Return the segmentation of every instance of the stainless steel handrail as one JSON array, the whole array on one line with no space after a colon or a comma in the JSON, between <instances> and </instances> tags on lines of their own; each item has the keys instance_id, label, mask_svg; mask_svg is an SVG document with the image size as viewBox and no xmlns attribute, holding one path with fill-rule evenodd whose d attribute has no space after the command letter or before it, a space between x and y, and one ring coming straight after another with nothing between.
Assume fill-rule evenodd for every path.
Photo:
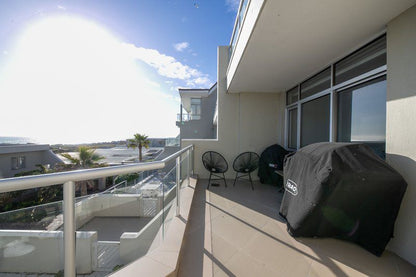
<instances>
[{"instance_id":1,"label":"stainless steel handrail","mask_svg":"<svg viewBox=\"0 0 416 277\"><path fill-rule=\"evenodd\" d=\"M118 175L150 170L164 168L166 163L189 150L193 149L193 145L189 145L188 147L184 148L160 161L133 164L90 169L86 169L63 172L31 176L0 179L0 193L15 191L34 188L44 187L58 184L62 184L68 181L80 181Z\"/></svg>"},{"instance_id":2,"label":"stainless steel handrail","mask_svg":"<svg viewBox=\"0 0 416 277\"><path fill-rule=\"evenodd\" d=\"M75 234L75 182L80 181L118 175L163 168L165 167L167 162L173 159L180 157L183 153L187 152L189 157L193 149L193 144L184 148L160 161L154 162L150 162L100 168L79 170L39 175L0 179L0 193L43 187L59 184L63 184L64 196L64 241L64 271L65 277L76 277L75 256L75 245L76 239ZM179 188L176 195L179 200ZM176 212L180 212L179 207ZM177 186L180 186L177 180Z\"/></svg>"}]
</instances>

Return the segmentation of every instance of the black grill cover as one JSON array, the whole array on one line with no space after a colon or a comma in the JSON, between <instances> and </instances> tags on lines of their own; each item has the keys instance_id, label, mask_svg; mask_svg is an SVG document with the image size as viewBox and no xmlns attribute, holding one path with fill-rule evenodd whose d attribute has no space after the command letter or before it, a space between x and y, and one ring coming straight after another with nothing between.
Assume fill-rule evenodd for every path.
<instances>
[{"instance_id":1,"label":"black grill cover","mask_svg":"<svg viewBox=\"0 0 416 277\"><path fill-rule=\"evenodd\" d=\"M260 157L259 162L258 176L261 183L266 184L282 185L282 181L283 181L281 176L275 173L276 170L283 170L283 164L285 155L289 153L289 152L279 145L277 143L266 148L262 153Z\"/></svg>"},{"instance_id":2,"label":"black grill cover","mask_svg":"<svg viewBox=\"0 0 416 277\"><path fill-rule=\"evenodd\" d=\"M375 255L380 256L393 234L394 225L407 184L400 174L379 157L367 146L363 144L341 143L317 143L305 147L286 157L284 168L284 178L285 190L280 209L280 214L286 218L288 231L292 236L315 237L335 237L354 242L360 245Z\"/></svg>"}]
</instances>

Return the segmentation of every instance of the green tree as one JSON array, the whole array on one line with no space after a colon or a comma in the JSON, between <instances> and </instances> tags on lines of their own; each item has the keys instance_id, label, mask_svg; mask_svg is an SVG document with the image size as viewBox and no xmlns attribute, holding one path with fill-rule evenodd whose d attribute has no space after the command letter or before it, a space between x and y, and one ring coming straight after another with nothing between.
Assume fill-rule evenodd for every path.
<instances>
[{"instance_id":1,"label":"green tree","mask_svg":"<svg viewBox=\"0 0 416 277\"><path fill-rule=\"evenodd\" d=\"M139 157L139 161L142 162L142 147L149 148L150 141L146 135L142 135L137 133L138 134L134 134L134 138L127 141L127 147L135 149L136 148L138 148Z\"/></svg>"},{"instance_id":2,"label":"green tree","mask_svg":"<svg viewBox=\"0 0 416 277\"><path fill-rule=\"evenodd\" d=\"M86 146L80 146L78 149L79 154L79 158L72 157L72 156L67 153L60 154L64 157L68 159L74 164L82 168L89 168L97 164L100 160L104 159L104 157L99 155L95 153L95 149L92 149Z\"/></svg>"},{"instance_id":3,"label":"green tree","mask_svg":"<svg viewBox=\"0 0 416 277\"><path fill-rule=\"evenodd\" d=\"M97 165L100 160L104 159L104 157L99 155L95 153L95 149L92 149L86 146L80 146L78 149L79 154L79 158L72 157L72 156L67 153L62 153L61 155L66 158L70 160L76 167L81 168L89 168ZM81 194L82 196L87 194L87 185L88 185L90 181L79 181L81 182L77 182L77 186L81 186Z\"/></svg>"}]
</instances>

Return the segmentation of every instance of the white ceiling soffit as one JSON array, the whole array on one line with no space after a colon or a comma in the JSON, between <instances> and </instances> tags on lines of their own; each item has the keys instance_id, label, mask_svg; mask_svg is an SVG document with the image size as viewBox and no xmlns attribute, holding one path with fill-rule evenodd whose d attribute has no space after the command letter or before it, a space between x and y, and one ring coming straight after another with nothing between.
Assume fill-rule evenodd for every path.
<instances>
[{"instance_id":1,"label":"white ceiling soffit","mask_svg":"<svg viewBox=\"0 0 416 277\"><path fill-rule=\"evenodd\" d=\"M240 59L236 70L228 73L228 92L279 92L289 89L294 85L322 69L331 63L348 54L383 32L388 22L410 7L416 4L416 0L292 0L267 0L263 8L242 56L234 55L233 59Z\"/></svg>"},{"instance_id":2,"label":"white ceiling soffit","mask_svg":"<svg viewBox=\"0 0 416 277\"><path fill-rule=\"evenodd\" d=\"M179 89L180 96L183 97L193 97L197 98L206 97L209 95L209 89Z\"/></svg>"}]
</instances>

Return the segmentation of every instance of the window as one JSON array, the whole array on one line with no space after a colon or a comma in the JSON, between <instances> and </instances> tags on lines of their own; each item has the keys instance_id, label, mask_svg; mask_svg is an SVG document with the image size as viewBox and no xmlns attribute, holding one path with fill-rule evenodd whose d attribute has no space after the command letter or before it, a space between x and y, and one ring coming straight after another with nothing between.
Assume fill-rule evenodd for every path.
<instances>
[{"instance_id":1,"label":"window","mask_svg":"<svg viewBox=\"0 0 416 277\"><path fill-rule=\"evenodd\" d=\"M385 157L386 116L386 78L384 76L341 91L338 94L337 141L344 142L366 142L377 154L383 158Z\"/></svg>"},{"instance_id":2,"label":"window","mask_svg":"<svg viewBox=\"0 0 416 277\"><path fill-rule=\"evenodd\" d=\"M324 96L302 104L301 115L301 147L314 143L319 142L325 142L329 141L329 130L330 108L330 98L329 94Z\"/></svg>"},{"instance_id":3,"label":"window","mask_svg":"<svg viewBox=\"0 0 416 277\"><path fill-rule=\"evenodd\" d=\"M197 120L201 119L201 99L199 98L191 98L191 120Z\"/></svg>"},{"instance_id":4,"label":"window","mask_svg":"<svg viewBox=\"0 0 416 277\"><path fill-rule=\"evenodd\" d=\"M22 169L26 167L25 162L25 156L20 156L18 157L12 157L11 160L11 169L14 170Z\"/></svg>"},{"instance_id":5,"label":"window","mask_svg":"<svg viewBox=\"0 0 416 277\"><path fill-rule=\"evenodd\" d=\"M293 149L297 149L297 121L298 115L297 117L298 109L296 108L289 110L288 115L289 120L288 123L288 147Z\"/></svg>"},{"instance_id":6,"label":"window","mask_svg":"<svg viewBox=\"0 0 416 277\"><path fill-rule=\"evenodd\" d=\"M340 61L334 65L335 75L335 84L339 84L353 78L384 65L386 65L386 36L384 35L350 55Z\"/></svg>"},{"instance_id":7,"label":"window","mask_svg":"<svg viewBox=\"0 0 416 277\"><path fill-rule=\"evenodd\" d=\"M301 99L303 99L310 96L327 89L330 88L331 84L331 70L332 69L328 68L314 76L301 84Z\"/></svg>"},{"instance_id":8,"label":"window","mask_svg":"<svg viewBox=\"0 0 416 277\"><path fill-rule=\"evenodd\" d=\"M382 35L368 44L309 78L286 92L287 115L286 122L287 129L286 140L288 148L296 148L319 142L333 141L344 142L366 142L380 157L385 158L386 114L386 36Z\"/></svg>"},{"instance_id":9,"label":"window","mask_svg":"<svg viewBox=\"0 0 416 277\"><path fill-rule=\"evenodd\" d=\"M294 103L298 101L298 86L295 86L297 87L290 89L292 90L287 91L287 105L293 104Z\"/></svg>"}]
</instances>

